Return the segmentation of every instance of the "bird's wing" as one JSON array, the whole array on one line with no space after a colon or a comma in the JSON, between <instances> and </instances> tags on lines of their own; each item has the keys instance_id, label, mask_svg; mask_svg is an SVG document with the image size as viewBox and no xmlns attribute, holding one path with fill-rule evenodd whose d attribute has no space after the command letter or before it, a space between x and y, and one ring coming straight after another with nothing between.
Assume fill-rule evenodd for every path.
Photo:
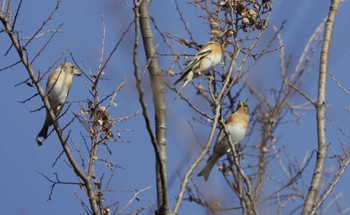
<instances>
[{"instance_id":1,"label":"bird's wing","mask_svg":"<svg viewBox=\"0 0 350 215\"><path fill-rule=\"evenodd\" d=\"M228 135L226 135L223 129L222 129L219 134L216 140L214 147L214 152L218 153L221 156L225 154L228 149L230 149L229 141L228 139ZM244 136L236 135L230 135L232 144L235 145L241 142ZM228 132L230 133L229 130Z\"/></svg>"},{"instance_id":2,"label":"bird's wing","mask_svg":"<svg viewBox=\"0 0 350 215\"><path fill-rule=\"evenodd\" d=\"M175 85L184 79L187 75L189 71L191 71L194 66L198 64L201 60L212 52L212 49L207 45L200 51L199 51L187 65L185 69L178 80L174 83Z\"/></svg>"},{"instance_id":3,"label":"bird's wing","mask_svg":"<svg viewBox=\"0 0 350 215\"><path fill-rule=\"evenodd\" d=\"M223 147L224 149L225 142L227 138L227 136L223 130L220 130L219 134L216 139L213 151L214 153L215 151L220 154L223 154L222 150L223 151L227 151L222 149Z\"/></svg>"}]
</instances>

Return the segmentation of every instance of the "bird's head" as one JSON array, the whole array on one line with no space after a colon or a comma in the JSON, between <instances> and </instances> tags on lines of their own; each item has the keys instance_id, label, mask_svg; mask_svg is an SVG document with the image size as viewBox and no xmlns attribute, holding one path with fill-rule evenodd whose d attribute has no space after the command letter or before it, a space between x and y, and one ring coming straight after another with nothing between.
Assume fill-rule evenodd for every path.
<instances>
[{"instance_id":1,"label":"bird's head","mask_svg":"<svg viewBox=\"0 0 350 215\"><path fill-rule=\"evenodd\" d=\"M236 111L240 109L244 110L248 115L249 113L249 108L248 103L243 101L239 101Z\"/></svg>"},{"instance_id":2,"label":"bird's head","mask_svg":"<svg viewBox=\"0 0 350 215\"><path fill-rule=\"evenodd\" d=\"M62 70L68 74L71 74L72 76L76 75L77 76L81 76L81 74L74 65L68 62L66 62L60 65L60 66Z\"/></svg>"}]
</instances>

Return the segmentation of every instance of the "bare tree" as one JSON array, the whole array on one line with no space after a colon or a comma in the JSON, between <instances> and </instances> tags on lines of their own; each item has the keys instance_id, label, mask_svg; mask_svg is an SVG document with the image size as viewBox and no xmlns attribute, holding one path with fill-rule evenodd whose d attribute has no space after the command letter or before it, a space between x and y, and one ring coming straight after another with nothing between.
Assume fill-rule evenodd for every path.
<instances>
[{"instance_id":1,"label":"bare tree","mask_svg":"<svg viewBox=\"0 0 350 215\"><path fill-rule=\"evenodd\" d=\"M343 93L350 95L344 86L328 71L330 48L335 20L341 1L332 0L327 19L316 28L294 67L286 53L286 46L281 33L285 27L285 22L281 22L278 27L272 25L270 18L274 8L274 0L206 1L189 1L189 5L202 14L198 17L210 31L208 37L219 35L224 38L222 62L206 77L201 77L188 84L196 94L179 93L179 99L172 102L192 111L193 116L189 123L201 149L188 156L191 162L186 162L177 173L168 171L167 138L177 132L168 131L169 121L167 115L168 106L167 99L178 92L173 83L174 71L182 71L182 57L186 60L193 55L176 52L176 47L184 46L196 52L204 46L196 40L178 0L174 1L179 22L185 30L186 36L162 30L150 9L151 5L157 7L156 3L149 0L135 0L131 3L124 1L133 18L116 42L108 54L105 50L106 29L104 16L101 12L102 28L100 59L95 71L82 59L77 60L74 53L68 48L44 73L38 72L44 68L34 68L41 55L57 34L62 33L61 24L54 30L46 28L60 7L60 1L33 34L26 38L17 25L17 19L23 9L21 0L16 7L11 0L2 0L0 18L2 25L0 33L8 35L7 52L17 53L18 61L5 66L0 71L23 65L29 78L19 83L35 87L35 94L21 102L26 103L39 96L43 102L43 107L33 111L46 109L55 129L49 133L56 133L63 150L53 165L64 156L68 159L67 166L77 177L75 181L63 181L58 172L51 177L44 173L38 173L51 183L50 199L57 185L73 185L81 189L86 198L76 195L87 214L138 214L152 206L152 202L127 213L134 201L138 201L140 194L152 188L148 186L132 191L133 195L125 205L121 205L106 193L116 191L110 184L116 178L115 172L119 165L110 161L112 153L111 144L124 141L120 136L116 125L141 113L145 123L142 127L147 133L154 153L146 156L155 158L155 190L157 202L153 212L159 215L182 214L181 207L184 202L205 207L208 214L216 214L226 211L244 214L261 214L260 208L267 207L278 214L295 213L310 214L323 213L336 202L339 197L334 197L327 207L322 207L343 175L350 162L350 158L346 144L341 143L343 152L330 151L327 142L326 126L335 124L326 117L327 76L329 75ZM227 134L225 120L234 110L239 100L244 100L248 94L251 109L249 129L243 143L234 146L229 137L230 147L226 157L218 162L217 169L234 199L229 199L229 207L219 205L221 200L215 200L201 189L201 184L194 175L215 142L217 130L221 129ZM105 81L106 69L112 58L119 50L120 44L129 35L133 35L132 54L133 75L136 82L134 90L137 94L141 110L132 110L129 115L117 118L110 111L127 81L120 81L112 91L106 94L100 92L100 83ZM73 61L75 66L84 74L86 98L69 104L60 116L55 116L41 82L59 61ZM285 124L296 126L304 116L299 111L308 109L316 112L318 148L305 154L301 162L292 158L282 145L279 130L283 130ZM278 82L271 85L267 93L259 87L258 80L250 76L255 66L271 53L279 53ZM307 71L315 67L312 61L322 43L317 100L302 90L308 75ZM324 170L327 163L327 155L332 154L338 163L338 170L328 176L328 185L324 187L326 174ZM169 190L169 180L179 180L179 188L174 197ZM203 144L196 124L208 131ZM33 41L42 41L42 47L37 51L30 49ZM72 121L78 121L81 126L81 131L71 130ZM72 118L63 126L58 120L63 116ZM278 168L279 176L272 174L267 170L273 166ZM71 105L77 105L80 111L69 114ZM302 99L304 103L296 104L294 98ZM163 57L170 63L162 64ZM311 178L311 184L303 183ZM269 37L263 34L270 30ZM275 184L279 188L270 190ZM309 164L315 160L315 167ZM164 46L160 51L158 45Z\"/></svg>"}]
</instances>

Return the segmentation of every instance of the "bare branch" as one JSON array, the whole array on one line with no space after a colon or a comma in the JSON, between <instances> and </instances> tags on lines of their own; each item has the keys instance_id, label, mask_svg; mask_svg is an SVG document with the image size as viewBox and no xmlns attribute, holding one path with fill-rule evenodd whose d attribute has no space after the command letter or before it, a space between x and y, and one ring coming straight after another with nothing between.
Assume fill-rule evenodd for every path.
<instances>
[{"instance_id":1,"label":"bare branch","mask_svg":"<svg viewBox=\"0 0 350 215\"><path fill-rule=\"evenodd\" d=\"M326 160L327 147L326 136L326 88L328 68L330 49L331 42L335 19L342 0L332 0L328 16L326 23L324 36L322 48L319 72L318 90L318 94L316 110L317 114L317 127L318 143L317 158L315 166L314 172L311 183L305 203L302 213L303 215L312 214L316 213L312 209L316 201L319 191L321 187L321 181Z\"/></svg>"},{"instance_id":2,"label":"bare branch","mask_svg":"<svg viewBox=\"0 0 350 215\"><path fill-rule=\"evenodd\" d=\"M316 101L315 101L311 98L304 92L296 86L290 83L289 82L288 86L293 88L295 90L307 100L313 105L316 107L317 107L317 105Z\"/></svg>"},{"instance_id":3,"label":"bare branch","mask_svg":"<svg viewBox=\"0 0 350 215\"><path fill-rule=\"evenodd\" d=\"M146 187L137 191L134 195L129 201L121 210L116 213L117 214L123 214L123 213L131 204L136 198L136 201L139 197L138 196L143 192L151 188L151 185L150 185Z\"/></svg>"},{"instance_id":4,"label":"bare branch","mask_svg":"<svg viewBox=\"0 0 350 215\"><path fill-rule=\"evenodd\" d=\"M150 24L150 18L148 10L150 2L149 0L143 0L142 2L138 2L134 1L135 8L135 18L136 22L135 27L134 60L134 73L137 83L137 88L139 92L141 106L142 106L144 118L146 122L147 129L150 135L152 144L155 152L156 160L157 197L158 201L158 207L157 214L168 214L170 209L169 207L167 173L166 165L167 161L166 150L166 114L163 81L161 77L161 70L158 63L157 55L153 39L152 30ZM147 66L150 75L153 98L155 113L156 135L153 134L148 115L146 103L145 103L143 94L144 94L141 83L141 80L138 73L138 67L137 62L139 35L139 27L143 38L144 47L148 63Z\"/></svg>"},{"instance_id":5,"label":"bare branch","mask_svg":"<svg viewBox=\"0 0 350 215\"><path fill-rule=\"evenodd\" d=\"M350 156L348 155L347 154L347 158L341 163L340 168L329 183L327 187L320 197L319 198L316 203L313 207L311 213L311 214L315 214L317 209L319 209L329 195L333 190L335 186L336 186L344 172L345 172L345 169L349 166L350 162Z\"/></svg>"},{"instance_id":6,"label":"bare branch","mask_svg":"<svg viewBox=\"0 0 350 215\"><path fill-rule=\"evenodd\" d=\"M55 177L55 181L54 179L50 179L49 177L42 173L38 171L37 172L37 173L44 177L48 181L53 184L49 187L51 188L50 193L48 199L50 202L52 199L52 197L55 186L60 184L67 185L76 185L81 186L81 183L75 182L69 182L61 181L59 178L57 173L54 173Z\"/></svg>"},{"instance_id":7,"label":"bare branch","mask_svg":"<svg viewBox=\"0 0 350 215\"><path fill-rule=\"evenodd\" d=\"M350 92L343 87L337 79L335 79L334 75L332 73L328 72L328 73L331 77L333 81L337 84L338 88L340 88L346 95L350 96Z\"/></svg>"},{"instance_id":8,"label":"bare branch","mask_svg":"<svg viewBox=\"0 0 350 215\"><path fill-rule=\"evenodd\" d=\"M25 42L24 47L27 47L32 41L32 40L36 38L40 31L41 32L42 30L45 26L52 18L55 13L59 8L60 4L62 0L58 0L55 7L50 14L49 17L45 19L45 20L42 24L26 43Z\"/></svg>"}]
</instances>

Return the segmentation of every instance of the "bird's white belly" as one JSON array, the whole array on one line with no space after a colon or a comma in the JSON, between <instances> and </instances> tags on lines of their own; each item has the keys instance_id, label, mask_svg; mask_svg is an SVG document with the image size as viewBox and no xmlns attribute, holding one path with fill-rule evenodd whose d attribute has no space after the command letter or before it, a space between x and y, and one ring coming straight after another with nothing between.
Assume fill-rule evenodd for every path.
<instances>
[{"instance_id":1,"label":"bird's white belly","mask_svg":"<svg viewBox=\"0 0 350 215\"><path fill-rule=\"evenodd\" d=\"M235 144L239 143L243 139L245 135L246 129L243 125L237 124L234 126L228 127L227 129L231 137L231 140L233 144Z\"/></svg>"},{"instance_id":2,"label":"bird's white belly","mask_svg":"<svg viewBox=\"0 0 350 215\"><path fill-rule=\"evenodd\" d=\"M245 135L246 129L243 125L237 124L233 125L235 126L226 126L227 132L230 136L231 141L233 145L235 145L241 142L243 139ZM225 134L225 133L222 129L221 131L218 138L217 143L215 147L216 147L217 152L220 152L221 154L225 153L229 148L230 150L230 146L227 138L224 138Z\"/></svg>"},{"instance_id":3,"label":"bird's white belly","mask_svg":"<svg viewBox=\"0 0 350 215\"><path fill-rule=\"evenodd\" d=\"M221 60L219 57L212 57L209 59L207 58L200 63L202 63L201 68L203 68L202 72L200 73L204 74L207 74L219 64Z\"/></svg>"},{"instance_id":4,"label":"bird's white belly","mask_svg":"<svg viewBox=\"0 0 350 215\"><path fill-rule=\"evenodd\" d=\"M50 103L50 105L55 106L64 104L66 100L68 91L64 89L64 87L60 82L56 82L54 86L53 87L49 87L47 91L48 91L49 95L48 96Z\"/></svg>"}]
</instances>

